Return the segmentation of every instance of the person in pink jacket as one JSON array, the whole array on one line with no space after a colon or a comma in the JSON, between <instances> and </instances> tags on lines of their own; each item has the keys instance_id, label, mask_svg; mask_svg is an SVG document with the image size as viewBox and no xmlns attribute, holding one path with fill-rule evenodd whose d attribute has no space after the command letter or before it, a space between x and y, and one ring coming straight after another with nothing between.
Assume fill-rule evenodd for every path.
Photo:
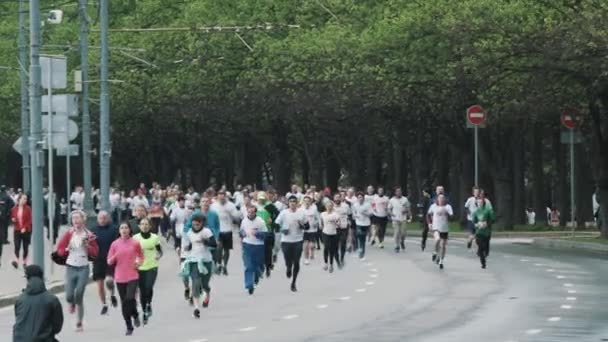
<instances>
[{"instance_id":1,"label":"person in pink jacket","mask_svg":"<svg viewBox=\"0 0 608 342\"><path fill-rule=\"evenodd\" d=\"M134 329L133 326L140 327L140 321L135 297L139 278L138 268L144 260L143 253L140 243L132 238L132 230L129 222L122 222L119 228L120 237L112 243L109 250L107 259L108 265L115 267L114 272L114 277L118 290L121 302L122 313L127 327L126 334L128 336L132 335Z\"/></svg>"}]
</instances>

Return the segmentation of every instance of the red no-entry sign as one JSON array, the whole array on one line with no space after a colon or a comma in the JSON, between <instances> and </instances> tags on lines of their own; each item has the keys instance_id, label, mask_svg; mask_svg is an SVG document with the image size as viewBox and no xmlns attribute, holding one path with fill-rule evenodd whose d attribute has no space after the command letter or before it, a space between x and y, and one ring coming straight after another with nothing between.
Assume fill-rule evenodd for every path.
<instances>
[{"instance_id":1,"label":"red no-entry sign","mask_svg":"<svg viewBox=\"0 0 608 342\"><path fill-rule=\"evenodd\" d=\"M568 109L562 113L560 118L562 125L568 129L575 129L576 127L576 121L578 114L577 110L572 109Z\"/></svg>"},{"instance_id":2,"label":"red no-entry sign","mask_svg":"<svg viewBox=\"0 0 608 342\"><path fill-rule=\"evenodd\" d=\"M476 126L480 125L485 121L486 117L486 113L482 107L478 105L473 105L467 109L467 119L469 123Z\"/></svg>"}]
</instances>

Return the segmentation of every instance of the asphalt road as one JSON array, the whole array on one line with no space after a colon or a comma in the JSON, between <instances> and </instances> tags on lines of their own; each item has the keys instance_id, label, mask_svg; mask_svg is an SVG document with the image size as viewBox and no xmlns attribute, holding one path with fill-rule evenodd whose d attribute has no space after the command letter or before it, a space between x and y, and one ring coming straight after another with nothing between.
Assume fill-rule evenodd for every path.
<instances>
[{"instance_id":1,"label":"asphalt road","mask_svg":"<svg viewBox=\"0 0 608 342\"><path fill-rule=\"evenodd\" d=\"M332 274L322 271L321 253L311 265L302 266L297 293L290 292L281 257L277 269L269 279L263 279L253 296L248 296L243 288L242 264L239 247L233 252L229 277L213 276L211 283L212 290L211 305L203 310L201 320L192 318L192 308L183 300L183 288L177 276L177 258L168 252L162 262L154 297L154 314L148 326L137 329L132 337L124 337L125 327L118 309L111 309L108 316L98 315L101 308L94 287L88 286L85 298L85 332L75 333L75 318L66 313L66 321L59 341L159 341L182 342L225 341L449 341L608 341L608 292L602 289L608 282L608 264L601 257L536 250L529 247L494 240L487 270L481 269L478 260L458 241L451 240L443 271L431 262L431 252L420 252L417 240L408 240L408 250L404 253L395 254L390 243L386 249L371 248L364 263L347 254L347 267ZM11 307L0 310L0 341L10 341L14 319Z\"/></svg>"}]
</instances>

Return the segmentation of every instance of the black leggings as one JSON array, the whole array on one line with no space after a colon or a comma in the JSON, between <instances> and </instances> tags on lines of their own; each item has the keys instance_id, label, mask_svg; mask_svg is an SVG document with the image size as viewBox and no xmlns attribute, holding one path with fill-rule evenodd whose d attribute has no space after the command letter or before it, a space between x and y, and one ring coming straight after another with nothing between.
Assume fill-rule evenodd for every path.
<instances>
[{"instance_id":1,"label":"black leggings","mask_svg":"<svg viewBox=\"0 0 608 342\"><path fill-rule=\"evenodd\" d=\"M344 262L344 258L346 250L347 241L348 239L349 229L338 229L338 248L339 256L338 254L340 264Z\"/></svg>"},{"instance_id":2,"label":"black leggings","mask_svg":"<svg viewBox=\"0 0 608 342\"><path fill-rule=\"evenodd\" d=\"M15 230L14 233L15 256L18 260L20 254L21 246L23 246L23 260L25 260L28 256L29 251L29 247L31 240L31 232L22 233L19 231Z\"/></svg>"},{"instance_id":3,"label":"black leggings","mask_svg":"<svg viewBox=\"0 0 608 342\"><path fill-rule=\"evenodd\" d=\"M489 253L489 247L490 237L478 236L476 238L476 242L478 246L478 255L480 259L481 264L484 265L486 264L486 259Z\"/></svg>"},{"instance_id":4,"label":"black leggings","mask_svg":"<svg viewBox=\"0 0 608 342\"><path fill-rule=\"evenodd\" d=\"M295 284L300 268L300 261L302 253L303 247L303 241L297 242L282 242L281 245L287 269L288 271L293 270L292 275L292 284Z\"/></svg>"},{"instance_id":5,"label":"black leggings","mask_svg":"<svg viewBox=\"0 0 608 342\"><path fill-rule=\"evenodd\" d=\"M274 233L271 232L267 234L266 235L264 243L264 265L266 270L270 270L272 269L273 261L273 250L275 242L275 238Z\"/></svg>"},{"instance_id":6,"label":"black leggings","mask_svg":"<svg viewBox=\"0 0 608 342\"><path fill-rule=\"evenodd\" d=\"M121 301L122 314L128 329L133 329L132 318L138 317L138 311L137 311L135 295L138 285L138 280L134 280L126 283L116 283Z\"/></svg>"},{"instance_id":7,"label":"black leggings","mask_svg":"<svg viewBox=\"0 0 608 342\"><path fill-rule=\"evenodd\" d=\"M158 268L154 268L149 270L143 271L139 271L139 282L138 282L140 294L140 303L144 312L147 310L148 305L151 305L153 294L153 289L157 276Z\"/></svg>"},{"instance_id":8,"label":"black leggings","mask_svg":"<svg viewBox=\"0 0 608 342\"><path fill-rule=\"evenodd\" d=\"M333 266L334 258L339 265L340 262L337 254L338 248L338 234L330 235L323 233L324 253L324 261L326 264L328 263Z\"/></svg>"},{"instance_id":9,"label":"black leggings","mask_svg":"<svg viewBox=\"0 0 608 342\"><path fill-rule=\"evenodd\" d=\"M378 227L377 235L379 242L382 243L384 242L385 234L386 234L387 224L388 223L387 218L380 218L377 223L377 229Z\"/></svg>"}]
</instances>

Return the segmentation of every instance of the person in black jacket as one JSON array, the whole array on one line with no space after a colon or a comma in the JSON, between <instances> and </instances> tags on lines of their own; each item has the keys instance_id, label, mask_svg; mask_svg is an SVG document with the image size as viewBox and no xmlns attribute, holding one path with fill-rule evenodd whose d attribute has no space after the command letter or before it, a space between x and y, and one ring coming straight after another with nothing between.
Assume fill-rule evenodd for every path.
<instances>
[{"instance_id":1,"label":"person in black jacket","mask_svg":"<svg viewBox=\"0 0 608 342\"><path fill-rule=\"evenodd\" d=\"M13 342L53 342L58 340L54 337L61 331L63 324L63 312L62 307L57 297L47 291L44 282L42 269L36 265L30 265L25 268L25 273L27 281L27 285L15 304L15 323L13 329Z\"/></svg>"},{"instance_id":2,"label":"person in black jacket","mask_svg":"<svg viewBox=\"0 0 608 342\"><path fill-rule=\"evenodd\" d=\"M3 245L8 243L8 228L10 223L11 215L11 210L15 203L6 191L6 188L3 184L0 188L0 260L3 253Z\"/></svg>"}]
</instances>

